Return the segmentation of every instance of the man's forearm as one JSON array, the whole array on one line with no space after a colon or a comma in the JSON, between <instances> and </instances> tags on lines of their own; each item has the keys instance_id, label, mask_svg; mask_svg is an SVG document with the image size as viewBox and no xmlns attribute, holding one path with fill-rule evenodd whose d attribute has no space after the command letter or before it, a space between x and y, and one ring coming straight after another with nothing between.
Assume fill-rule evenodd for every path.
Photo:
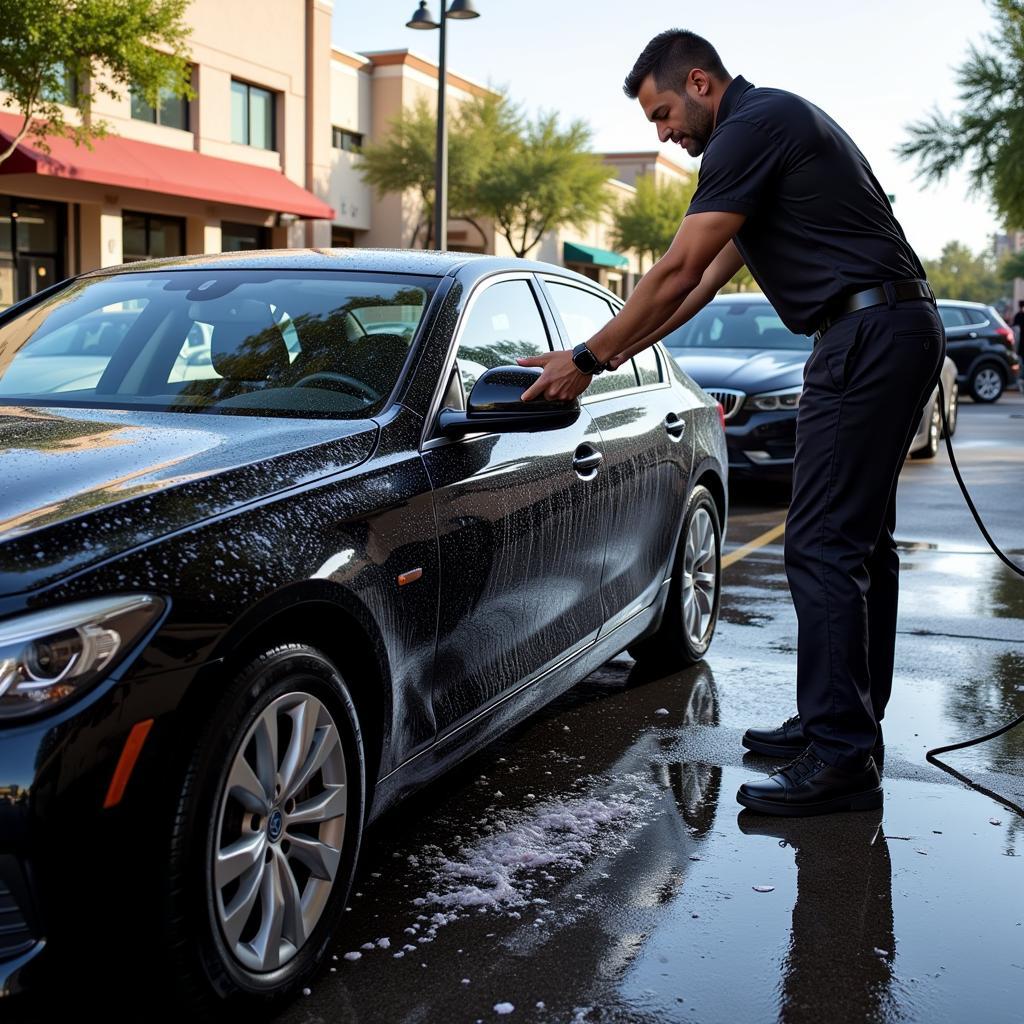
<instances>
[{"instance_id":1,"label":"man's forearm","mask_svg":"<svg viewBox=\"0 0 1024 1024\"><path fill-rule=\"evenodd\" d=\"M612 365L617 366L633 355L660 340L689 320L715 296L743 265L743 261L734 243L730 240L704 271L699 285L691 291L665 321L636 342L628 345L611 358Z\"/></svg>"},{"instance_id":2,"label":"man's forearm","mask_svg":"<svg viewBox=\"0 0 1024 1024\"><path fill-rule=\"evenodd\" d=\"M641 280L620 312L588 342L588 347L600 361L605 362L626 349L637 336L645 338L658 330L671 319L692 294L700 289L702 281L674 280L660 261Z\"/></svg>"}]
</instances>

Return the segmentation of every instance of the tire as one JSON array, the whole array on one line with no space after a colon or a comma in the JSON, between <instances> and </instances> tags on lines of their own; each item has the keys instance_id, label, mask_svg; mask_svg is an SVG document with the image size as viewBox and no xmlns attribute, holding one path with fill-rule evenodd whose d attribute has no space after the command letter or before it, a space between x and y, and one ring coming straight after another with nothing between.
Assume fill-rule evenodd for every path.
<instances>
[{"instance_id":1,"label":"tire","mask_svg":"<svg viewBox=\"0 0 1024 1024\"><path fill-rule=\"evenodd\" d=\"M916 460L933 459L937 454L942 431L941 414L938 396L932 402L929 418L929 425L926 443L920 448L911 452L910 457Z\"/></svg>"},{"instance_id":2,"label":"tire","mask_svg":"<svg viewBox=\"0 0 1024 1024\"><path fill-rule=\"evenodd\" d=\"M1005 388L1005 375L995 363L984 363L974 370L969 381L969 390L972 398L975 402L988 404L997 401Z\"/></svg>"},{"instance_id":3,"label":"tire","mask_svg":"<svg viewBox=\"0 0 1024 1024\"><path fill-rule=\"evenodd\" d=\"M943 437L947 439L954 436L956 432L958 420L959 400L959 384L954 380L948 402L947 414L946 419L947 423L943 428Z\"/></svg>"},{"instance_id":4,"label":"tire","mask_svg":"<svg viewBox=\"0 0 1024 1024\"><path fill-rule=\"evenodd\" d=\"M656 632L629 647L629 653L639 662L671 670L694 664L703 658L711 644L718 618L721 589L721 533L717 509L711 493L699 484L693 489L687 503L669 593L661 622ZM704 575L703 583L694 581L697 569Z\"/></svg>"},{"instance_id":5,"label":"tire","mask_svg":"<svg viewBox=\"0 0 1024 1024\"><path fill-rule=\"evenodd\" d=\"M180 1003L220 1020L239 1011L261 1014L294 995L319 967L345 906L358 858L365 807L365 759L356 709L341 674L323 654L308 646L288 644L264 652L238 674L212 716L188 763L172 829L165 924L172 982ZM217 867L217 856L231 846L235 854ZM247 849L244 871L230 866L243 862L241 847Z\"/></svg>"}]
</instances>

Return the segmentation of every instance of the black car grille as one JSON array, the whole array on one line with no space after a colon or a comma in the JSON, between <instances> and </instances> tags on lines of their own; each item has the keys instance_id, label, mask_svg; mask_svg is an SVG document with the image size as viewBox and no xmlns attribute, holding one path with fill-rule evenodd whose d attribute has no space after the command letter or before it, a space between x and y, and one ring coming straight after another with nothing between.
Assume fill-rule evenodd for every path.
<instances>
[{"instance_id":1,"label":"black car grille","mask_svg":"<svg viewBox=\"0 0 1024 1024\"><path fill-rule=\"evenodd\" d=\"M738 413L746 396L744 392L730 389L719 389L705 388L706 393L722 405L724 412L725 419L728 420Z\"/></svg>"},{"instance_id":2,"label":"black car grille","mask_svg":"<svg viewBox=\"0 0 1024 1024\"><path fill-rule=\"evenodd\" d=\"M0 923L0 961L12 959L28 951L35 944L37 937L29 921L29 912L24 905L28 895L22 874L13 857L5 856L0 859Z\"/></svg>"}]
</instances>

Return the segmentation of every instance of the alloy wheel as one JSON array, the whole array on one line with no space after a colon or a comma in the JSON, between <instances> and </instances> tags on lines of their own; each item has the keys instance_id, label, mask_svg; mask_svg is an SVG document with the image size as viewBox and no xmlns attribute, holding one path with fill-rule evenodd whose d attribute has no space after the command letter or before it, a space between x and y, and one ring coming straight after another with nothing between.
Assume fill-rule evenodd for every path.
<instances>
[{"instance_id":1,"label":"alloy wheel","mask_svg":"<svg viewBox=\"0 0 1024 1024\"><path fill-rule=\"evenodd\" d=\"M714 528L710 515L705 508L698 508L690 520L686 537L683 566L682 585L683 617L688 638L694 646L699 646L702 642L714 612L717 583L717 548Z\"/></svg>"},{"instance_id":2,"label":"alloy wheel","mask_svg":"<svg viewBox=\"0 0 1024 1024\"><path fill-rule=\"evenodd\" d=\"M278 697L261 712L236 750L220 796L211 875L217 921L227 947L243 968L266 973L282 967L302 948L320 920L339 871L348 798L345 758L338 726L327 707L310 693L294 692Z\"/></svg>"},{"instance_id":3,"label":"alloy wheel","mask_svg":"<svg viewBox=\"0 0 1024 1024\"><path fill-rule=\"evenodd\" d=\"M979 397L986 401L993 401L1000 396L1003 386L1002 377L996 369L989 367L984 367L975 374L974 381L974 390Z\"/></svg>"}]
</instances>

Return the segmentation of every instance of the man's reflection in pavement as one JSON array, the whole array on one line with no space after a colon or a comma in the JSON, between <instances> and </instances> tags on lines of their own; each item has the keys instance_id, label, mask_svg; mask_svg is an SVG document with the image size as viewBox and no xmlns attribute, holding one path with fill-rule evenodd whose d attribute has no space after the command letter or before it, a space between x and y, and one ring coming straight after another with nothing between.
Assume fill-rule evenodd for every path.
<instances>
[{"instance_id":1,"label":"man's reflection in pavement","mask_svg":"<svg viewBox=\"0 0 1024 1024\"><path fill-rule=\"evenodd\" d=\"M781 845L793 847L797 871L797 895L792 914L792 927L780 991L779 1021L785 1024L893 1021L898 1015L891 991L894 945L890 858L880 810L812 819L783 820L742 811L736 820L743 834L775 837Z\"/></svg>"}]
</instances>

